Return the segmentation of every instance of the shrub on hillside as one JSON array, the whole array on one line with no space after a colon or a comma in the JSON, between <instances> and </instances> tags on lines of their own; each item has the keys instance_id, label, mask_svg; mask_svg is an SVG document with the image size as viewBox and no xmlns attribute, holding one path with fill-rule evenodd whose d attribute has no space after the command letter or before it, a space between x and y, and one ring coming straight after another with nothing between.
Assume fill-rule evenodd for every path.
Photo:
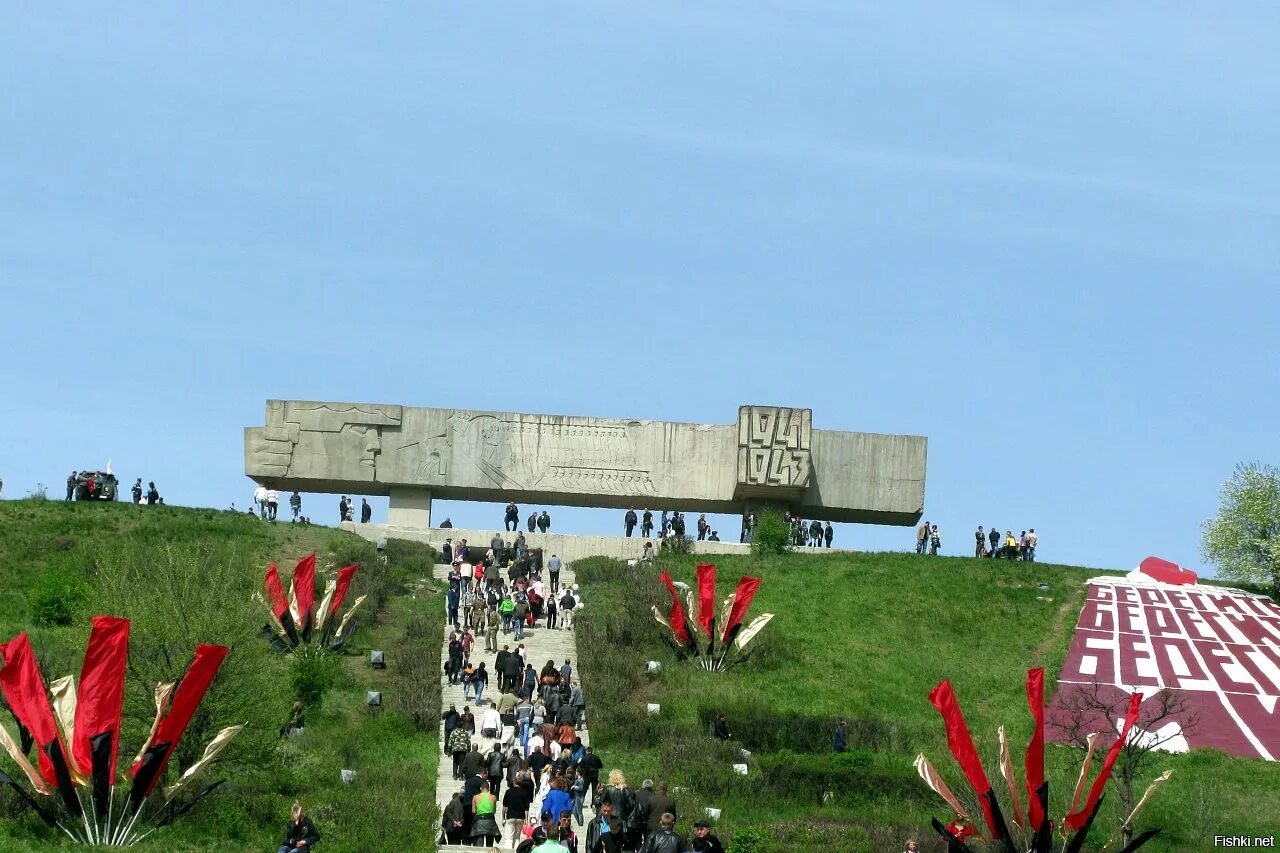
<instances>
[{"instance_id":1,"label":"shrub on hillside","mask_svg":"<svg viewBox=\"0 0 1280 853\"><path fill-rule=\"evenodd\" d=\"M51 567L40 576L29 595L28 604L33 622L38 626L70 626L82 611L91 594L91 588L73 569L61 567Z\"/></svg>"},{"instance_id":2,"label":"shrub on hillside","mask_svg":"<svg viewBox=\"0 0 1280 853\"><path fill-rule=\"evenodd\" d=\"M416 616L408 623L403 639L393 648L391 661L395 687L393 700L397 708L407 714L420 731L436 732L441 704L440 663L438 647L440 632L438 620L434 622L423 616Z\"/></svg>"},{"instance_id":3,"label":"shrub on hillside","mask_svg":"<svg viewBox=\"0 0 1280 853\"><path fill-rule=\"evenodd\" d=\"M128 618L132 623L125 707L125 741L137 745L144 739L155 714L154 685L180 678L198 643L226 644L231 650L174 755L177 768L185 768L198 759L211 736L224 725L249 723L218 760L220 768L259 771L271 764L279 728L287 718L290 700L286 662L262 640L263 611L252 595L260 589L262 565L255 554L239 551L234 544L177 547L161 543L133 543L106 547L96 558L97 587L92 598L93 611Z\"/></svg>"},{"instance_id":4,"label":"shrub on hillside","mask_svg":"<svg viewBox=\"0 0 1280 853\"><path fill-rule=\"evenodd\" d=\"M295 699L302 701L306 709L318 709L322 705L325 694L329 691L338 675L341 663L338 657L330 654L323 647L316 645L303 645L298 647L290 657L290 682Z\"/></svg>"},{"instance_id":5,"label":"shrub on hillside","mask_svg":"<svg viewBox=\"0 0 1280 853\"><path fill-rule=\"evenodd\" d=\"M410 540L390 538L386 542L385 554L390 563L405 571L410 578L431 577L435 566L440 560L440 553L430 545Z\"/></svg>"},{"instance_id":6,"label":"shrub on hillside","mask_svg":"<svg viewBox=\"0 0 1280 853\"><path fill-rule=\"evenodd\" d=\"M774 555L792 552L792 531L781 512L774 510L766 510L759 514L753 534L752 545L752 553L759 555Z\"/></svg>"}]
</instances>

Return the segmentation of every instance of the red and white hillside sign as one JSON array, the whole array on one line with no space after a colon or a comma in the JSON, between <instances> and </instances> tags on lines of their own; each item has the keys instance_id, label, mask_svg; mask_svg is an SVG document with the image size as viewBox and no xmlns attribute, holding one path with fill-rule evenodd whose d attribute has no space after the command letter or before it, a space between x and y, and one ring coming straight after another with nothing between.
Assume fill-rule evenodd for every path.
<instances>
[{"instance_id":1,"label":"red and white hillside sign","mask_svg":"<svg viewBox=\"0 0 1280 853\"><path fill-rule=\"evenodd\" d=\"M1280 608L1269 598L1236 590L1197 585L1195 573L1152 556L1126 577L1098 577L1088 581L1088 592L1059 681L1059 690L1049 709L1050 732L1062 737L1061 719L1073 690L1099 688L1120 706L1131 691L1141 691L1148 701L1163 688L1177 689L1198 720L1192 731L1178 732L1164 745L1171 750L1210 746L1235 755L1280 760ZM1101 722L1113 731L1115 720ZM1171 734L1162 728L1160 737Z\"/></svg>"}]
</instances>

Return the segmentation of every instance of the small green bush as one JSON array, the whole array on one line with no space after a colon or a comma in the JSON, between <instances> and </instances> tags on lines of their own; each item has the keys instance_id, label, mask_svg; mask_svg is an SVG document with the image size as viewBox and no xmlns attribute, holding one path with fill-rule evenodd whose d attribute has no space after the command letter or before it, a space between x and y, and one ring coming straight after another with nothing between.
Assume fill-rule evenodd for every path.
<instances>
[{"instance_id":1,"label":"small green bush","mask_svg":"<svg viewBox=\"0 0 1280 853\"><path fill-rule=\"evenodd\" d=\"M71 624L90 597L91 588L71 570L54 568L47 571L38 579L29 597L29 606L34 623L39 626L66 626Z\"/></svg>"},{"instance_id":2,"label":"small green bush","mask_svg":"<svg viewBox=\"0 0 1280 853\"><path fill-rule=\"evenodd\" d=\"M292 656L291 663L290 682L296 697L309 709L318 709L322 704L325 695L333 685L338 675L341 664L337 656L329 654L323 647L311 645L299 646Z\"/></svg>"},{"instance_id":3,"label":"small green bush","mask_svg":"<svg viewBox=\"0 0 1280 853\"><path fill-rule=\"evenodd\" d=\"M441 702L440 666L438 648L440 632L435 623L423 616L416 616L407 625L403 639L393 648L391 661L395 690L394 703L396 708L408 715L418 730L435 733L438 725Z\"/></svg>"},{"instance_id":4,"label":"small green bush","mask_svg":"<svg viewBox=\"0 0 1280 853\"><path fill-rule=\"evenodd\" d=\"M760 513L753 533L752 552L758 555L769 555L786 554L793 550L791 539L791 529L781 512L770 510Z\"/></svg>"}]
</instances>

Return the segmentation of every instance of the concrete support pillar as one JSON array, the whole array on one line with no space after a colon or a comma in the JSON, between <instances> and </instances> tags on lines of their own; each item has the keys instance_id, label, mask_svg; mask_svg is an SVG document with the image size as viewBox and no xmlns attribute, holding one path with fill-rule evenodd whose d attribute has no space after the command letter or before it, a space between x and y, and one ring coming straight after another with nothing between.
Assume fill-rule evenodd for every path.
<instances>
[{"instance_id":1,"label":"concrete support pillar","mask_svg":"<svg viewBox=\"0 0 1280 853\"><path fill-rule=\"evenodd\" d=\"M391 487L387 526L425 529L431 527L431 512L432 498L430 490L416 487Z\"/></svg>"}]
</instances>

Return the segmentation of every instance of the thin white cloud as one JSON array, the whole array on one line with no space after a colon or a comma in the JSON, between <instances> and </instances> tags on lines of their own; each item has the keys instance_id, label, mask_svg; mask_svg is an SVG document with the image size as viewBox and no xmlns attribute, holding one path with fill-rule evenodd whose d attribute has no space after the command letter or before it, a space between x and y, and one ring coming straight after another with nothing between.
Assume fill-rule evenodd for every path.
<instances>
[{"instance_id":1,"label":"thin white cloud","mask_svg":"<svg viewBox=\"0 0 1280 853\"><path fill-rule=\"evenodd\" d=\"M579 130L646 141L660 145L729 156L815 164L835 169L854 170L878 169L923 174L987 178L1004 182L1033 184L1104 193L1129 195L1202 206L1211 206L1270 216L1280 216L1280 206L1271 201L1209 190L1119 178L1111 175L1052 168L1000 160L953 156L927 152L848 145L798 136L743 136L642 127L621 127L570 120Z\"/></svg>"}]
</instances>

